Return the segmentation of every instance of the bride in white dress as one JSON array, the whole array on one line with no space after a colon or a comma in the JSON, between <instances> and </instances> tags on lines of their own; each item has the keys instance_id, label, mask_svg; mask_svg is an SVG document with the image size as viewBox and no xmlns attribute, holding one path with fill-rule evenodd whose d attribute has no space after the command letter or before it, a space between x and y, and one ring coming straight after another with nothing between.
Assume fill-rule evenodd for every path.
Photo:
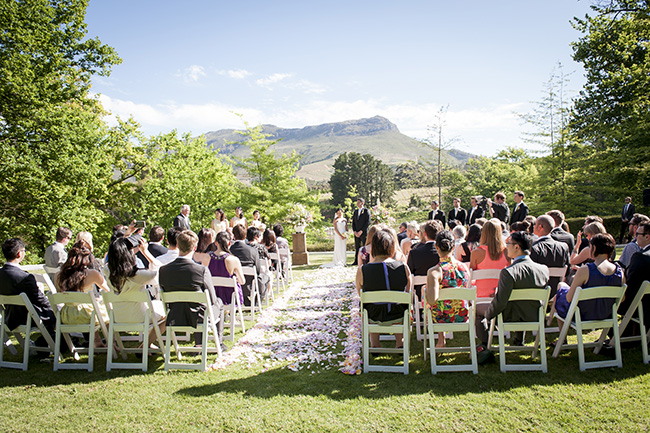
<instances>
[{"instance_id":1,"label":"bride in white dress","mask_svg":"<svg viewBox=\"0 0 650 433\"><path fill-rule=\"evenodd\" d=\"M347 258L346 250L347 230L347 221L343 214L343 210L340 208L336 210L336 215L333 221L334 231L334 243L333 266L345 266Z\"/></svg>"}]
</instances>

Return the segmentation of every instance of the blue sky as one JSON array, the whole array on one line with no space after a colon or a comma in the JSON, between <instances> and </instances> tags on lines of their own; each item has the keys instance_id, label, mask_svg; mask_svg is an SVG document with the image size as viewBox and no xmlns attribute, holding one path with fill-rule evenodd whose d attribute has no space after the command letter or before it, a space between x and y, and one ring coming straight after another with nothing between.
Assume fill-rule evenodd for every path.
<instances>
[{"instance_id":1,"label":"blue sky","mask_svg":"<svg viewBox=\"0 0 650 433\"><path fill-rule=\"evenodd\" d=\"M570 24L574 16L582 17L590 11L588 0L410 1L242 1L90 0L86 18L88 34L115 48L124 62L114 68L110 77L95 77L93 91L100 94L105 108L119 117L134 116L148 136L176 130L196 134L224 128L242 128L242 121L233 112L240 113L253 125L261 123L290 128L382 115L396 124L402 133L418 139L426 138L440 107L448 105L445 136L458 139L454 147L477 154L492 155L507 146L531 148L521 140L526 129L515 114L529 112L559 61L570 76L569 88L577 92L584 83L582 67L571 59L571 43L581 36Z\"/></svg>"}]
</instances>

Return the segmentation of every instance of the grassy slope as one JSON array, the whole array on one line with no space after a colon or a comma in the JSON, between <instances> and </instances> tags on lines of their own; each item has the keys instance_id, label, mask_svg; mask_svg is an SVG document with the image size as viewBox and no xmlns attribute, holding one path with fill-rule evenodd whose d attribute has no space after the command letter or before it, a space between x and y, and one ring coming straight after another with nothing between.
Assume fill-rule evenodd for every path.
<instances>
[{"instance_id":1,"label":"grassy slope","mask_svg":"<svg viewBox=\"0 0 650 433\"><path fill-rule=\"evenodd\" d=\"M650 404L650 367L641 363L640 350L624 350L624 368L579 372L576 352L566 352L559 359L549 359L549 373L523 372L500 373L498 364L482 366L478 375L463 373L430 374L429 364L423 360L421 344L412 339L411 372L408 376L378 373L349 377L333 369L312 374L308 371L292 372L288 370L247 370L235 365L223 371L208 373L176 371L165 374L160 357L151 357L149 373L122 371L104 372L104 355L97 355L94 373L68 371L52 372L51 366L33 361L28 372L0 369L1 424L4 431L162 431L270 431L306 431L369 432L400 431L429 432L438 429L451 432L462 431L649 431L647 408ZM330 256L314 255L307 270L330 260Z\"/></svg>"}]
</instances>

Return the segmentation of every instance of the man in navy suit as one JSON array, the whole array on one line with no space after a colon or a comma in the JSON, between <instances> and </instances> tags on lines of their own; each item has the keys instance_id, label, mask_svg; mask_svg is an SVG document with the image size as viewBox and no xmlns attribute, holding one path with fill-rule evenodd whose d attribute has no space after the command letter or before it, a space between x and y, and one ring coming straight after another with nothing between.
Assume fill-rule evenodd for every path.
<instances>
[{"instance_id":1,"label":"man in navy suit","mask_svg":"<svg viewBox=\"0 0 650 433\"><path fill-rule=\"evenodd\" d=\"M621 219L621 229L619 238L619 242L623 243L627 233L629 223L635 213L635 207L630 196L625 198L625 203L622 210Z\"/></svg>"},{"instance_id":2,"label":"man in navy suit","mask_svg":"<svg viewBox=\"0 0 650 433\"><path fill-rule=\"evenodd\" d=\"M515 191L514 195L515 207L510 219L510 224L521 221L525 220L529 213L529 209L523 201L525 196L524 192L520 191Z\"/></svg>"},{"instance_id":3,"label":"man in navy suit","mask_svg":"<svg viewBox=\"0 0 650 433\"><path fill-rule=\"evenodd\" d=\"M365 201L362 197L357 200L357 209L354 211L353 216L352 226L355 238L355 248L353 265L357 265L358 259L358 251L366 242L367 231L370 221L370 215L369 210L364 207Z\"/></svg>"},{"instance_id":4,"label":"man in navy suit","mask_svg":"<svg viewBox=\"0 0 650 433\"><path fill-rule=\"evenodd\" d=\"M478 205L478 202L475 196L471 196L471 207L468 211L467 225L475 224L476 220L484 217L484 209Z\"/></svg>"},{"instance_id":5,"label":"man in navy suit","mask_svg":"<svg viewBox=\"0 0 650 433\"><path fill-rule=\"evenodd\" d=\"M441 222L443 229L445 226L446 222L446 218L443 211L438 208L439 204L437 200L432 200L431 205L431 210L428 215L428 220L437 220Z\"/></svg>"},{"instance_id":6,"label":"man in navy suit","mask_svg":"<svg viewBox=\"0 0 650 433\"><path fill-rule=\"evenodd\" d=\"M565 219L564 215L561 211L557 210L551 210L545 214L549 216L554 220L555 226L551 232L550 235L552 238L560 242L567 244L570 253L574 250L575 244L575 240L572 234L565 231L561 227Z\"/></svg>"},{"instance_id":7,"label":"man in navy suit","mask_svg":"<svg viewBox=\"0 0 650 433\"><path fill-rule=\"evenodd\" d=\"M270 281L269 275L262 270L262 264L258 249L245 243L247 232L245 227L239 224L232 228L234 240L230 248L231 253L238 258L243 266L250 266L256 269L258 277L258 286L261 300L265 299L268 285ZM250 297L253 279L249 276L246 276L246 282L242 287L244 298L244 305L250 306Z\"/></svg>"},{"instance_id":8,"label":"man in navy suit","mask_svg":"<svg viewBox=\"0 0 650 433\"><path fill-rule=\"evenodd\" d=\"M420 225L420 237L421 241L409 252L407 263L413 275L427 275L428 270L439 263L439 255L435 247L435 239L438 232L443 230L442 224L436 220L430 220ZM419 299L421 299L421 286L416 286L415 289Z\"/></svg>"},{"instance_id":9,"label":"man in navy suit","mask_svg":"<svg viewBox=\"0 0 650 433\"><path fill-rule=\"evenodd\" d=\"M452 222L457 220L462 225L464 225L466 220L466 210L460 207L461 203L461 198L453 198L453 207L448 213L448 220L450 228L451 230L452 226Z\"/></svg>"},{"instance_id":10,"label":"man in navy suit","mask_svg":"<svg viewBox=\"0 0 650 433\"><path fill-rule=\"evenodd\" d=\"M533 245L530 257L532 261L551 267L560 267L569 266L569 259L570 257L568 247L565 243L557 241L551 238L550 234L554 226L554 221L549 215L542 215L537 218L533 233L539 238ZM550 297L555 296L560 279L559 277L554 277L549 280L551 291Z\"/></svg>"},{"instance_id":11,"label":"man in navy suit","mask_svg":"<svg viewBox=\"0 0 650 433\"><path fill-rule=\"evenodd\" d=\"M621 301L619 308L619 314L626 314L632 301L638 293L643 282L650 279L650 222L643 222L638 225L636 231L635 236L638 244L641 250L633 255L629 266L626 271L626 281L627 287L625 295L625 299ZM650 296L647 295L642 298L642 302L644 313L644 321L646 329L650 328Z\"/></svg>"}]
</instances>

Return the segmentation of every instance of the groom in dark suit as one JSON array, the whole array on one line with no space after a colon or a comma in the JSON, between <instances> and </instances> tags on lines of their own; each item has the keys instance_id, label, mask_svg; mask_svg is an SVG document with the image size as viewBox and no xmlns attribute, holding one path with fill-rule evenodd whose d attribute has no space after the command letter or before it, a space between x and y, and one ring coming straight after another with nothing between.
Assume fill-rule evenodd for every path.
<instances>
[{"instance_id":1,"label":"groom in dark suit","mask_svg":"<svg viewBox=\"0 0 650 433\"><path fill-rule=\"evenodd\" d=\"M438 208L439 204L437 200L432 200L431 205L431 210L428 215L428 220L437 220L441 222L443 229L445 226L446 222L446 218L443 211Z\"/></svg>"},{"instance_id":2,"label":"groom in dark suit","mask_svg":"<svg viewBox=\"0 0 650 433\"><path fill-rule=\"evenodd\" d=\"M370 221L370 215L369 210L364 207L365 200L362 198L357 199L357 208L354 212L352 226L355 237L355 249L353 265L358 265L358 251L366 242L367 231Z\"/></svg>"}]
</instances>

